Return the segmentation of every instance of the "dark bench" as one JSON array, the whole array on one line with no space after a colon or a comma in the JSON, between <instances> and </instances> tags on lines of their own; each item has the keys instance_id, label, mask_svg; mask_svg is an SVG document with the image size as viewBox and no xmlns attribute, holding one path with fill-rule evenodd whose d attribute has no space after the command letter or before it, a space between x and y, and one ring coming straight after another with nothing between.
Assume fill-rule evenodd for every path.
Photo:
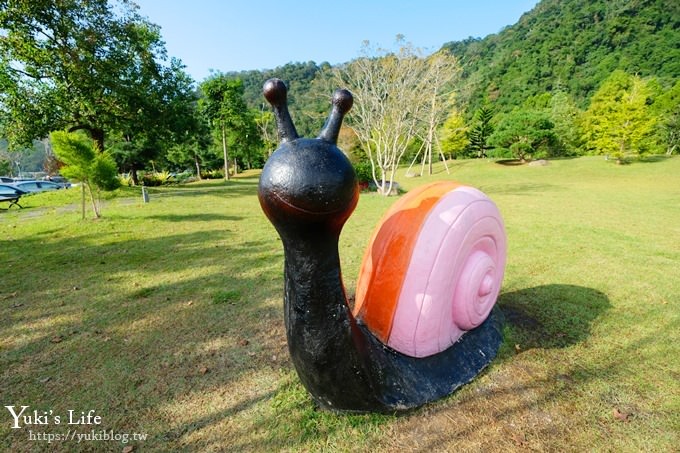
<instances>
[{"instance_id":1,"label":"dark bench","mask_svg":"<svg viewBox=\"0 0 680 453\"><path fill-rule=\"evenodd\" d=\"M13 206L18 206L19 208L23 208L19 203L20 197L26 193L20 189L4 184L0 184L0 202L8 202L9 204L7 210Z\"/></svg>"},{"instance_id":2,"label":"dark bench","mask_svg":"<svg viewBox=\"0 0 680 453\"><path fill-rule=\"evenodd\" d=\"M9 204L7 209L11 208L13 206L18 206L19 208L23 208L19 203L20 195L16 195L18 196L12 197L0 196L0 202L9 202Z\"/></svg>"}]
</instances>

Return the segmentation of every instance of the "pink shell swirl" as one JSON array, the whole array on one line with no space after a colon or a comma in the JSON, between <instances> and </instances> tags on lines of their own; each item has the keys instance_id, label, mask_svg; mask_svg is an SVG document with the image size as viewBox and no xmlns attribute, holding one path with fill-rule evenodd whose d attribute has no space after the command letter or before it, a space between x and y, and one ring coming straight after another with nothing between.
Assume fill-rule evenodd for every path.
<instances>
[{"instance_id":1,"label":"pink shell swirl","mask_svg":"<svg viewBox=\"0 0 680 453\"><path fill-rule=\"evenodd\" d=\"M388 346L404 354L415 357L425 357L443 351L453 344L467 331L479 326L488 316L496 301L502 284L506 258L507 242L502 218L495 204L479 190L463 185L447 193L436 203L428 214L420 230L402 286L392 323Z\"/></svg>"}]
</instances>

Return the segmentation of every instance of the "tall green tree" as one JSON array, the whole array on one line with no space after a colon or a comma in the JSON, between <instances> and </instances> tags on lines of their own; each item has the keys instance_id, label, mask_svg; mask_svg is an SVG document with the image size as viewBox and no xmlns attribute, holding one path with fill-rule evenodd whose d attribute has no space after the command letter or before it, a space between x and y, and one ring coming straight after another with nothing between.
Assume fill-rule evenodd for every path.
<instances>
[{"instance_id":1,"label":"tall green tree","mask_svg":"<svg viewBox=\"0 0 680 453\"><path fill-rule=\"evenodd\" d=\"M233 150L233 158L235 163L234 172L237 173L239 166L246 169L259 168L264 164L263 141L257 123L257 113L252 110L247 110L240 118L239 123L230 129L228 136L229 147Z\"/></svg>"},{"instance_id":2,"label":"tall green tree","mask_svg":"<svg viewBox=\"0 0 680 453\"><path fill-rule=\"evenodd\" d=\"M276 148L277 143L276 140L276 128L273 113L269 110L262 109L255 114L255 120L264 149L266 157L268 158Z\"/></svg>"},{"instance_id":3,"label":"tall green tree","mask_svg":"<svg viewBox=\"0 0 680 453\"><path fill-rule=\"evenodd\" d=\"M492 108L489 106L482 106L477 110L475 117L475 122L469 132L469 148L480 158L487 157L487 152L491 147L489 144L489 139L495 129L492 123L494 114Z\"/></svg>"},{"instance_id":4,"label":"tall green tree","mask_svg":"<svg viewBox=\"0 0 680 453\"><path fill-rule=\"evenodd\" d=\"M269 111L269 107L262 95L262 87L265 80L276 77L284 81L289 90L287 94L289 111L295 122L296 129L301 136L315 136L328 113L328 95L335 87L330 88L318 86L324 85L330 80L331 68L328 63L317 64L311 60L307 62L291 62L277 68L264 70L252 70L236 72L229 72L224 75L231 79L240 79L244 86L244 98L249 108L258 111Z\"/></svg>"},{"instance_id":5,"label":"tall green tree","mask_svg":"<svg viewBox=\"0 0 680 453\"><path fill-rule=\"evenodd\" d=\"M134 184L138 184L137 171L146 168L151 161L163 160L170 149L188 143L201 142L194 136L202 134L198 109L198 93L194 90L193 81L183 70L181 63L173 58L170 66L158 73L162 83L154 84L146 94L140 93L140 102L133 107L138 113L137 121L120 124L118 129L114 130L106 142L121 170L130 172Z\"/></svg>"},{"instance_id":6,"label":"tall green tree","mask_svg":"<svg viewBox=\"0 0 680 453\"><path fill-rule=\"evenodd\" d=\"M469 146L468 128L462 115L457 109L452 110L439 131L440 141L443 152L449 154L452 158L463 152Z\"/></svg>"},{"instance_id":7,"label":"tall green tree","mask_svg":"<svg viewBox=\"0 0 680 453\"><path fill-rule=\"evenodd\" d=\"M200 88L202 95L199 104L203 112L209 120L221 144L223 155L225 180L229 180L229 164L228 139L229 135L244 136L249 132L251 127L256 130L254 119L250 114L243 98L244 88L241 79L231 79L223 74L216 74L201 83ZM254 136L257 132L251 132Z\"/></svg>"},{"instance_id":8,"label":"tall green tree","mask_svg":"<svg viewBox=\"0 0 680 453\"><path fill-rule=\"evenodd\" d=\"M556 144L560 151L568 155L573 155L580 149L580 135L578 125L578 119L581 113L570 95L563 88L559 87L552 94L549 101L548 112L551 121L554 125L554 131L557 142Z\"/></svg>"},{"instance_id":9,"label":"tall green tree","mask_svg":"<svg viewBox=\"0 0 680 453\"><path fill-rule=\"evenodd\" d=\"M627 155L639 155L649 150L651 146L651 136L655 126L656 118L652 115L648 105L651 95L646 82L638 76L631 76L622 71L614 71L603 83L593 96L590 105L582 117L582 127L586 149L593 154L603 154L612 155L620 163Z\"/></svg>"},{"instance_id":10,"label":"tall green tree","mask_svg":"<svg viewBox=\"0 0 680 453\"><path fill-rule=\"evenodd\" d=\"M200 109L196 108L187 120L191 121L191 128L185 129L182 139L178 140L169 147L165 156L166 160L172 165L181 167L185 169L194 167L197 179L201 179L202 168L206 165L210 165L215 159L214 154L210 148L213 141L208 119Z\"/></svg>"},{"instance_id":11,"label":"tall green tree","mask_svg":"<svg viewBox=\"0 0 680 453\"><path fill-rule=\"evenodd\" d=\"M652 110L657 119L656 137L661 147L670 155L680 147L680 80L677 80L675 84L669 89L657 96L652 106Z\"/></svg>"},{"instance_id":12,"label":"tall green tree","mask_svg":"<svg viewBox=\"0 0 680 453\"><path fill-rule=\"evenodd\" d=\"M137 12L138 7L129 0L82 0L34 1L0 0L0 105L6 114L0 123L1 131L13 145L30 143L32 139L46 137L51 130L86 130L102 150L106 131L116 130L125 133L142 119L158 113L157 103L163 103L169 73L176 73L178 64L171 64L170 69L162 64L167 58L159 28L143 19Z\"/></svg>"}]
</instances>

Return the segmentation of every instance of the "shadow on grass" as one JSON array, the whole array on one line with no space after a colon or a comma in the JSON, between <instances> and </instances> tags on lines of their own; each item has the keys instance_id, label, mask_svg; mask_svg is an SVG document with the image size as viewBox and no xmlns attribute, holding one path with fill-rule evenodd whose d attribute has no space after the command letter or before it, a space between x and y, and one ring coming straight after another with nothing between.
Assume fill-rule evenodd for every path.
<instances>
[{"instance_id":1,"label":"shadow on grass","mask_svg":"<svg viewBox=\"0 0 680 453\"><path fill-rule=\"evenodd\" d=\"M505 317L506 324L512 331L513 342L521 344L522 349L539 348L561 348L583 341L589 336L592 322L611 306L606 295L594 289L571 285L552 284L523 289L501 294L498 300L499 306Z\"/></svg>"},{"instance_id":2,"label":"shadow on grass","mask_svg":"<svg viewBox=\"0 0 680 453\"><path fill-rule=\"evenodd\" d=\"M208 214L156 216L165 221L216 221L213 229L134 239L103 227L95 233L69 235L60 240L56 229L50 241L42 233L16 241L0 240L0 248L6 252L5 265L17 276L0 289L0 393L7 405L16 402L62 414L71 408L95 408L116 431L141 431L149 407L160 409L192 392L207 392L227 387L270 361L273 355L281 357L285 344L279 307L266 301L281 296L280 283L283 256L275 239L245 241L220 223L241 217ZM3 426L0 430L0 444L14 451L31 451L27 440ZM224 303L219 297L226 293L233 295ZM154 436L158 428L148 427L148 432ZM100 226L116 225L113 220Z\"/></svg>"},{"instance_id":3,"label":"shadow on grass","mask_svg":"<svg viewBox=\"0 0 680 453\"><path fill-rule=\"evenodd\" d=\"M146 216L147 219L151 219L172 222L184 222L207 221L238 221L243 219L239 216L205 213L201 214L163 214Z\"/></svg>"},{"instance_id":4,"label":"shadow on grass","mask_svg":"<svg viewBox=\"0 0 680 453\"><path fill-rule=\"evenodd\" d=\"M161 434L162 438L174 441L186 441L185 445L193 451L231 451L240 452L251 451L255 452L272 451L316 451L319 440L356 435L358 431L363 431L367 436L371 433L379 435L382 426L394 419L394 416L378 414L358 414L336 413L316 409L307 392L302 386L294 371L281 370L278 383L275 389L244 399L230 407L178 426ZM249 412L258 413L251 422L243 424L232 423L232 440L225 443L222 433L208 432L212 426L218 425Z\"/></svg>"},{"instance_id":5,"label":"shadow on grass","mask_svg":"<svg viewBox=\"0 0 680 453\"><path fill-rule=\"evenodd\" d=\"M358 415L348 414L339 415L317 410L292 370L282 377L276 389L261 396L246 400L229 408L169 431L163 435L171 440L181 436L189 437L200 430L246 411L253 410L254 406L268 400L272 401L262 408L253 425L244 426L236 439L249 439L247 443L236 443L229 445L236 451L262 451L274 448L307 449L315 439L341 437L357 426L380 433L383 425L394 421L396 417L373 414ZM531 348L562 348L588 339L593 321L610 307L607 296L597 290L571 285L547 285L506 293L500 298L500 305L512 334L505 341L521 342L523 350ZM468 407L469 413L475 413L475 407L480 398L506 402L510 409L497 415L498 419L511 419L517 413L523 413L530 407L540 407L544 402L562 399L565 385L596 378L598 370L593 370L583 377L584 369L580 368L564 374L555 373L547 379L536 379L529 382L503 382L501 386L483 390L485 394L459 397L434 403L398 418L418 419L421 412L427 417L441 413L447 419L452 403ZM454 429L445 421L447 428L435 435L425 436L422 441L436 451L444 448L453 438L474 434L479 427L461 422L455 429L455 436L450 435ZM219 446L219 439L211 439L209 435L191 447L210 449ZM248 435L253 431L267 434L259 438ZM510 395L521 395L524 400L511 400ZM541 393L534 399L534 393ZM511 356L506 354L505 361Z\"/></svg>"},{"instance_id":6,"label":"shadow on grass","mask_svg":"<svg viewBox=\"0 0 680 453\"><path fill-rule=\"evenodd\" d=\"M672 156L674 155L661 154L659 155L651 155L641 156L637 161L637 162L642 163L655 163L664 162L674 157Z\"/></svg>"},{"instance_id":7,"label":"shadow on grass","mask_svg":"<svg viewBox=\"0 0 680 453\"><path fill-rule=\"evenodd\" d=\"M536 161L543 160L550 162L553 161L558 161L573 160L582 156L566 156L539 158L522 161L516 158L507 158L495 160L494 163L499 165L512 167L517 166L524 166Z\"/></svg>"},{"instance_id":8,"label":"shadow on grass","mask_svg":"<svg viewBox=\"0 0 680 453\"><path fill-rule=\"evenodd\" d=\"M230 180L228 182L221 180L208 180L186 184L163 186L155 186L147 187L150 199L175 196L182 197L189 197L197 195L217 195L229 197L237 196L252 195L256 193L259 180L259 176L250 176ZM141 196L141 186L132 189L136 190L135 194Z\"/></svg>"},{"instance_id":9,"label":"shadow on grass","mask_svg":"<svg viewBox=\"0 0 680 453\"><path fill-rule=\"evenodd\" d=\"M500 159L495 161L495 164L506 166L518 166L525 165L529 162L527 161L522 161L518 159Z\"/></svg>"},{"instance_id":10,"label":"shadow on grass","mask_svg":"<svg viewBox=\"0 0 680 453\"><path fill-rule=\"evenodd\" d=\"M561 190L565 190L557 185L548 184L526 183L513 183L511 184L497 184L481 185L477 188L489 196L496 194L505 195L518 195L535 196L543 192Z\"/></svg>"},{"instance_id":11,"label":"shadow on grass","mask_svg":"<svg viewBox=\"0 0 680 453\"><path fill-rule=\"evenodd\" d=\"M604 357L598 361L567 364L561 370L534 371L533 362L513 359L532 349L548 350L565 348L585 341L590 337L593 322L611 307L608 297L598 290L572 285L550 284L504 293L499 298L499 307L505 316L504 343L495 362L502 364L493 371L493 378L473 389L466 389L439 403L429 405L425 409L430 424L423 429L419 451L442 451L469 437L475 438L487 428L476 424L477 414L482 413L493 420L494 428L506 431L507 444L494 446L499 450L514 450L525 444L524 434L513 427L522 425L518 417L531 417L532 434L542 439L559 438L547 407L562 403L572 392L577 394L593 381L628 371L616 357ZM457 423L450 424L451 412L458 414ZM628 349L640 347L644 340Z\"/></svg>"},{"instance_id":12,"label":"shadow on grass","mask_svg":"<svg viewBox=\"0 0 680 453\"><path fill-rule=\"evenodd\" d=\"M621 424L620 420L609 411L620 411L628 415L628 422L634 421L638 415L643 419L652 415L636 405L635 398L621 400L621 383L631 375L631 357L639 356L641 351L647 351L649 346L658 342L658 336L670 335L680 327L680 321L676 319L658 327L658 332L640 338L623 346L606 350L595 358L566 362L558 369L549 369L543 374L531 362L509 363L496 372L492 381L443 404L432 405L427 412L429 424L419 432L423 442L419 444L419 451L444 451L457 441L475 435L484 428L473 422L477 419L467 414L483 413L493 421L495 428L504 431L508 442L504 445L495 445L494 450L503 451L528 451L526 444L529 437L542 439L541 451L564 451L563 429L579 429L569 424L572 414L550 411L551 407L569 407L568 400L583 398L583 393L587 391L595 406L600 405L607 414L598 421L603 427L610 423ZM657 365L653 371L659 373L668 373L678 379L678 373L670 372L662 365L668 358L661 352L650 355L647 360ZM447 421L443 430L436 420L437 416L450 419L447 413L453 410L459 416L455 425ZM669 408L655 414L661 419L670 419L676 414ZM641 447L650 445L646 439L641 444L638 438L630 446L631 451L641 451ZM592 385L602 385L602 380L607 382L608 391L588 389ZM520 429L530 425L530 435L525 436ZM599 300L601 296L595 291L594 298Z\"/></svg>"},{"instance_id":13,"label":"shadow on grass","mask_svg":"<svg viewBox=\"0 0 680 453\"><path fill-rule=\"evenodd\" d=\"M172 442L180 440L182 437L189 436L213 425L220 423L233 417L244 411L252 410L256 406L264 401L271 399L275 393L273 390L247 399L231 407L194 420L191 423L182 425L177 428L169 430L159 434L160 439ZM243 451L234 448L234 445L230 445L230 451ZM221 443L217 444L220 445L225 446Z\"/></svg>"}]
</instances>

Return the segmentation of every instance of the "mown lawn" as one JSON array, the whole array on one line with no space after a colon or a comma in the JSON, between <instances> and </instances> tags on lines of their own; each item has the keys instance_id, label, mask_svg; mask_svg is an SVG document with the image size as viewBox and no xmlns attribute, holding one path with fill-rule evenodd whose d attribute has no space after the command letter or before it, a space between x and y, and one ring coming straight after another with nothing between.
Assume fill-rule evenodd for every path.
<instances>
[{"instance_id":1,"label":"mown lawn","mask_svg":"<svg viewBox=\"0 0 680 453\"><path fill-rule=\"evenodd\" d=\"M511 166L485 161L456 161L449 176L438 166L433 177L398 178L406 190L434 179L456 179L480 188L497 202L505 219L510 245L507 273L499 303L506 319L505 340L499 356L479 378L452 396L406 416L340 416L315 411L288 359L282 317L282 248L273 229L261 213L256 195L257 174L246 175L229 183L216 182L153 190L147 205L133 188L106 202L101 220L80 220L78 191L27 197L24 210L0 211L0 405L31 406L27 411L52 412L48 424L13 429L10 412L0 407L0 451L120 451L132 444L136 451L501 451L524 450L571 451L673 451L680 442L680 157L618 166L595 157L555 161L545 167ZM364 194L340 241L346 286L353 287L364 247L376 222L395 199ZM146 441L30 441L30 433L66 434L70 430L80 432L148 433ZM102 424L66 426L69 409L77 415L94 409Z\"/></svg>"}]
</instances>

